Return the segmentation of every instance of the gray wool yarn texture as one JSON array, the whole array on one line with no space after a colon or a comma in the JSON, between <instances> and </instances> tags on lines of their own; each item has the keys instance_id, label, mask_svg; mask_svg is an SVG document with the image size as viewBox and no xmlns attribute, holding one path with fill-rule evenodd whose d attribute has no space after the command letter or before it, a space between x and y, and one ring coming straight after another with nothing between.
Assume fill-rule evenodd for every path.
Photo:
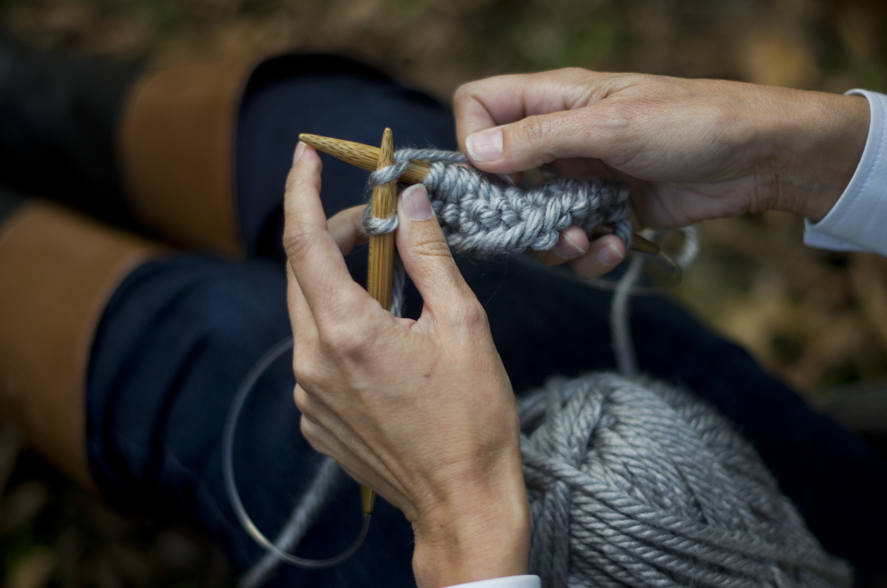
<instances>
[{"instance_id":1,"label":"gray wool yarn texture","mask_svg":"<svg viewBox=\"0 0 887 588\"><path fill-rule=\"evenodd\" d=\"M714 409L692 395L656 381L607 373L593 373L571 380L552 378L543 389L530 393L521 403L522 452L531 513L531 571L541 576L545 587L663 587L667 586L794 587L850 586L852 577L848 566L825 553L751 446Z\"/></svg>"},{"instance_id":2,"label":"gray wool yarn texture","mask_svg":"<svg viewBox=\"0 0 887 588\"><path fill-rule=\"evenodd\" d=\"M604 224L613 224L616 235L628 246L631 241L631 226L627 218L629 189L621 180L597 178L589 181L561 178L525 190L461 164L469 163L467 157L462 153L430 149L400 149L395 154L395 164L375 172L369 177L372 185L384 184L401 177L411 159L430 162L431 170L423 181L450 247L454 252L481 257L520 252L529 249L540 251L551 249L558 241L559 231L576 224L590 234L594 228ZM397 216L379 220L367 213L364 218L364 233L373 235L391 232L397 227Z\"/></svg>"}]
</instances>

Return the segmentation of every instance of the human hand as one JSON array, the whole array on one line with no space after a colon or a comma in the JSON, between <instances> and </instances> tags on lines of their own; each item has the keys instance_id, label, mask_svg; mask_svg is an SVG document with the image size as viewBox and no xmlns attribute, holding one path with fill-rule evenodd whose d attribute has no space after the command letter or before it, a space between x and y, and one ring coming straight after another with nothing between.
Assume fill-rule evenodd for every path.
<instances>
[{"instance_id":1,"label":"human hand","mask_svg":"<svg viewBox=\"0 0 887 588\"><path fill-rule=\"evenodd\" d=\"M477 168L493 173L512 174L553 162L561 174L576 177L600 175L626 178L632 185L631 208L642 227L673 228L703 220L774 209L791 211L811 220L819 220L829 211L848 183L861 157L867 134L869 110L864 98L770 87L716 80L694 80L635 74L597 73L579 69L567 69L537 74L502 76L465 84L455 93L454 104L459 142ZM561 263L569 258L574 271L585 277L594 277L612 268L596 259L601 244L588 244L578 228L571 227L569 237L580 246L573 258L564 255L568 248L557 249L542 258L545 263Z\"/></svg>"},{"instance_id":2,"label":"human hand","mask_svg":"<svg viewBox=\"0 0 887 588\"><path fill-rule=\"evenodd\" d=\"M419 320L395 318L351 279L342 256L358 241L360 206L326 221L319 197L321 162L314 149L300 144L296 161L286 183L284 243L288 258L288 303L294 335L295 402L302 412L301 429L313 448L336 459L349 474L402 510L412 525L416 538L413 567L420 588L526 573L529 544L529 516L520 456L518 420L513 392L489 332L485 312L461 276L451 256L423 186L414 186L399 197L396 243L406 269L423 298L424 308Z\"/></svg>"}]
</instances>

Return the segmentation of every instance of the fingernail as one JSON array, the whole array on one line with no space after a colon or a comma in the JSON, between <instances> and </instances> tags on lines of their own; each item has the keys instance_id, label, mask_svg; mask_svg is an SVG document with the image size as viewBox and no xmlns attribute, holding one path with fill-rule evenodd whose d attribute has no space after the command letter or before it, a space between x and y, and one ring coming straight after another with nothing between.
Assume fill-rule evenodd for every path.
<instances>
[{"instance_id":1,"label":"fingernail","mask_svg":"<svg viewBox=\"0 0 887 588\"><path fill-rule=\"evenodd\" d=\"M554 253L559 257L565 260L569 260L581 256L587 252L580 247L566 234L562 234L561 237L553 249Z\"/></svg>"},{"instance_id":2,"label":"fingernail","mask_svg":"<svg viewBox=\"0 0 887 588\"><path fill-rule=\"evenodd\" d=\"M469 136L466 140L466 146L471 159L476 162L487 162L497 159L502 154L503 148L503 134L500 128L476 133Z\"/></svg>"},{"instance_id":3,"label":"fingernail","mask_svg":"<svg viewBox=\"0 0 887 588\"><path fill-rule=\"evenodd\" d=\"M414 221L420 221L430 219L434 214L426 189L423 184L415 184L405 190L402 194L402 205L408 217Z\"/></svg>"},{"instance_id":4,"label":"fingernail","mask_svg":"<svg viewBox=\"0 0 887 588\"><path fill-rule=\"evenodd\" d=\"M616 246L612 244L608 244L598 252L597 257L598 261L605 267L614 266L623 260L624 256Z\"/></svg>"},{"instance_id":5,"label":"fingernail","mask_svg":"<svg viewBox=\"0 0 887 588\"><path fill-rule=\"evenodd\" d=\"M295 165L301 157L305 150L306 144L300 141L299 141L296 147L293 158L293 165Z\"/></svg>"},{"instance_id":6,"label":"fingernail","mask_svg":"<svg viewBox=\"0 0 887 588\"><path fill-rule=\"evenodd\" d=\"M512 186L516 186L516 184L514 180L510 175L506 174L496 174L497 177L501 180L507 184Z\"/></svg>"}]
</instances>

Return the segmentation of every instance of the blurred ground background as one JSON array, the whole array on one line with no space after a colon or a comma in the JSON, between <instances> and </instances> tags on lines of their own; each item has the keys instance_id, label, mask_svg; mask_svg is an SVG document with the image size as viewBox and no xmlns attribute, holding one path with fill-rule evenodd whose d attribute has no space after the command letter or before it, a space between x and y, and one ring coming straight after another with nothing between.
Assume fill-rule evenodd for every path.
<instances>
[{"instance_id":1,"label":"blurred ground background","mask_svg":"<svg viewBox=\"0 0 887 588\"><path fill-rule=\"evenodd\" d=\"M359 56L446 101L461 82L499 73L533 71L571 65L603 70L629 70L668 75L723 78L837 92L856 87L887 91L887 3L877 0L53 0L0 0L0 31L33 46L75 54L166 63L203 56L238 55L294 48L324 49ZM767 368L783 377L816 402L863 387L881 387L887 376L887 261L870 255L826 253L801 246L802 221L784 214L770 213L702 224L702 255L676 294L722 332L746 345ZM216 551L186 528L133 514L120 514L72 486L23 446L13 428L0 423L0 576L7 587L32 588L43 586L226 586L234 583Z\"/></svg>"}]
</instances>

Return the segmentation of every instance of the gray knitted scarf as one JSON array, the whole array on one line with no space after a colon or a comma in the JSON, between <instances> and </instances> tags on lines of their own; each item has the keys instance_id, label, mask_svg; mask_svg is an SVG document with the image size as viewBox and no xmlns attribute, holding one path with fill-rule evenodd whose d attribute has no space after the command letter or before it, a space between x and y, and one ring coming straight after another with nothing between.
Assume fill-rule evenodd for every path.
<instances>
[{"instance_id":1,"label":"gray knitted scarf","mask_svg":"<svg viewBox=\"0 0 887 588\"><path fill-rule=\"evenodd\" d=\"M531 516L531 573L539 574L546 588L667 587L675 586L748 587L849 587L852 573L844 563L826 555L753 449L715 409L691 394L653 380L609 373L593 373L571 380L552 378L544 388L525 395L520 403L521 445ZM562 179L525 191L463 166L465 155L433 150L401 150L395 155L396 165L374 172L370 183L383 184L400 176L411 158L431 161L431 171L424 181L450 246L457 252L483 256L554 247L560 230L574 223L590 232L597 225L611 222L626 245L631 241L630 225L626 219L628 190L623 183L611 180L578 181ZM340 477L329 460L277 539L282 551L296 546ZM628 339L627 287L619 286L611 324ZM240 583L246 588L260 585L279 561L269 552ZM369 235L393 231L398 218L379 219L366 215L364 226ZM615 335L618 364L627 373L635 366L632 349ZM637 277L641 261L635 260L626 274Z\"/></svg>"}]
</instances>

